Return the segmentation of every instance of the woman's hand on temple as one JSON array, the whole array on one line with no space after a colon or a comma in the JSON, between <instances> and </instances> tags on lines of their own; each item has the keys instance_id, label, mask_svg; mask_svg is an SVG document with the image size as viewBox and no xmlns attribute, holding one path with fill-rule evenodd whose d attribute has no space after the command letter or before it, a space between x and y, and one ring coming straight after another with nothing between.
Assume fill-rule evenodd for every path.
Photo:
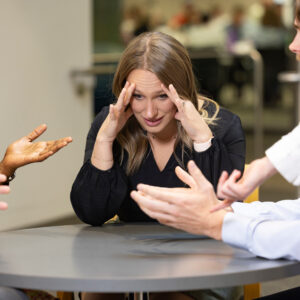
<instances>
[{"instance_id":1,"label":"woman's hand on temple","mask_svg":"<svg viewBox=\"0 0 300 300\"><path fill-rule=\"evenodd\" d=\"M97 138L98 140L112 143L115 139L120 131L124 126L128 120L132 115L132 111L129 105L132 94L135 88L135 84L131 84L127 81L120 94L116 104L111 104L109 109L109 113L102 125L99 131Z\"/></svg>"},{"instance_id":2,"label":"woman's hand on temple","mask_svg":"<svg viewBox=\"0 0 300 300\"><path fill-rule=\"evenodd\" d=\"M189 136L194 142L199 143L204 143L213 137L213 135L209 127L191 101L181 99L178 94L176 90L172 84L170 84L169 89L162 85L162 89L163 89L170 99L175 105L177 107L178 111L175 116L176 119L179 120Z\"/></svg>"},{"instance_id":3,"label":"woman's hand on temple","mask_svg":"<svg viewBox=\"0 0 300 300\"><path fill-rule=\"evenodd\" d=\"M112 149L113 141L116 139L117 135L124 126L128 120L132 115L132 110L129 104L133 92L135 88L135 84L130 84L127 81L119 96L117 103L114 105L110 105L109 113L102 125L98 133L94 147L91 159L92 164L96 167L101 170L107 170L112 167L114 162L113 158Z\"/></svg>"},{"instance_id":4,"label":"woman's hand on temple","mask_svg":"<svg viewBox=\"0 0 300 300\"><path fill-rule=\"evenodd\" d=\"M15 171L18 168L31 163L40 162L46 159L58 151L72 141L72 137L67 137L52 141L32 142L37 138L45 132L47 127L44 123L36 128L31 133L12 143L7 149L4 157L0 165L0 172L7 176L11 176Z\"/></svg>"}]
</instances>

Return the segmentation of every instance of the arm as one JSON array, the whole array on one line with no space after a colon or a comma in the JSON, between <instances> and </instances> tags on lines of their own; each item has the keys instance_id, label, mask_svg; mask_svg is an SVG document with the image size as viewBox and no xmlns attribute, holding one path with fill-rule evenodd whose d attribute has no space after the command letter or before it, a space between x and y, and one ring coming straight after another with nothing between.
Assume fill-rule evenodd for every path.
<instances>
[{"instance_id":1,"label":"arm","mask_svg":"<svg viewBox=\"0 0 300 300\"><path fill-rule=\"evenodd\" d=\"M249 250L256 255L270 259L274 259L283 258L300 260L300 236L297 234L292 234L299 230L300 226L300 220L270 220L266 217L254 218L248 218L242 215L234 213L227 213L224 218L222 230L222 237L223 241L232 245Z\"/></svg>"},{"instance_id":2,"label":"arm","mask_svg":"<svg viewBox=\"0 0 300 300\"><path fill-rule=\"evenodd\" d=\"M76 178L71 190L71 202L77 215L82 221L92 225L100 225L114 216L121 206L127 194L127 178L123 170L119 164L118 158L113 151L113 146L117 135L132 114L131 108L126 109L135 86L132 84L126 83L115 105L110 105L109 110L106 108L99 113L91 127L87 139L85 154L85 162Z\"/></svg>"},{"instance_id":3,"label":"arm","mask_svg":"<svg viewBox=\"0 0 300 300\"><path fill-rule=\"evenodd\" d=\"M291 132L284 136L282 138L266 151L266 155L272 164L276 169L286 180L295 185L298 186L300 185L300 125L299 123Z\"/></svg>"},{"instance_id":4,"label":"arm","mask_svg":"<svg viewBox=\"0 0 300 300\"><path fill-rule=\"evenodd\" d=\"M171 84L168 89L162 85L163 89L171 100L176 106L178 111L174 117L180 121L183 127L188 135L194 143L193 159L209 181L213 184L216 190L218 180L222 171L226 170L231 172L234 168L243 171L245 162L245 140L243 131L240 120L237 116L227 110L221 108L217 117L216 124L209 127L191 101L187 101L180 98L172 84ZM215 107L212 109L213 104L209 104L207 108L209 113L211 113L209 110L215 110ZM196 146L199 145L205 146L203 150L198 150ZM211 147L209 145L212 138Z\"/></svg>"},{"instance_id":5,"label":"arm","mask_svg":"<svg viewBox=\"0 0 300 300\"><path fill-rule=\"evenodd\" d=\"M91 163L91 158L93 151L95 142L99 129L104 121L108 114L108 107L104 107L94 120L88 134L85 149L84 163L79 172L73 184L71 192L71 202L74 210L78 217L84 222L93 225L100 225L102 224L114 216L121 205L127 193L127 178L123 169L119 166L118 162L114 163L112 167L108 170L100 170Z\"/></svg>"},{"instance_id":6,"label":"arm","mask_svg":"<svg viewBox=\"0 0 300 300\"><path fill-rule=\"evenodd\" d=\"M233 212L251 218L256 218L261 217L266 219L287 220L300 220L300 199L295 200L284 200L276 202L265 202L255 201L251 203L244 203L236 202L231 205Z\"/></svg>"},{"instance_id":7,"label":"arm","mask_svg":"<svg viewBox=\"0 0 300 300\"><path fill-rule=\"evenodd\" d=\"M289 181L296 185L300 185L300 174L299 170L300 166L300 124L295 129L276 143L266 151L266 156L251 163L240 180L240 172L234 171L229 178L228 173L223 173L218 184L218 196L225 199L223 203L213 209L216 210L225 207L237 200L246 198L256 187L260 185L268 178L274 175L278 171Z\"/></svg>"}]
</instances>

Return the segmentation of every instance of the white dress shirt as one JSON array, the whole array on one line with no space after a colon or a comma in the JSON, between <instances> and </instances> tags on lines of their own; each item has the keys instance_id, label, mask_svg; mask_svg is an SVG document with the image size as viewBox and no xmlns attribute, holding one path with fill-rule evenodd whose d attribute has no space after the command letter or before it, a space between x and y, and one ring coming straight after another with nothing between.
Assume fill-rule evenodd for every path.
<instances>
[{"instance_id":1,"label":"white dress shirt","mask_svg":"<svg viewBox=\"0 0 300 300\"><path fill-rule=\"evenodd\" d=\"M234 203L232 206L234 213L227 213L224 219L222 230L222 237L223 241L232 245L246 249L252 252L256 255L272 259L283 258L300 260L300 198L296 200L283 200L276 203L270 202ZM294 130L282 138L270 148L266 152L267 157L282 176L287 180L295 185L300 185L300 123Z\"/></svg>"}]
</instances>

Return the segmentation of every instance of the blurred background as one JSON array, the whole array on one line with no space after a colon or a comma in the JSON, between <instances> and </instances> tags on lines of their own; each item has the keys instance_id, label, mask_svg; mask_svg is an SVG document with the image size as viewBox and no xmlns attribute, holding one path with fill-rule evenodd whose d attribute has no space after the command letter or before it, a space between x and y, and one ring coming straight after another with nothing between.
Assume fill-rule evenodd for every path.
<instances>
[{"instance_id":1,"label":"blurred background","mask_svg":"<svg viewBox=\"0 0 300 300\"><path fill-rule=\"evenodd\" d=\"M1 131L0 144L2 155L10 143L28 133L41 123L48 124L48 130L39 140L47 140L72 135L74 142L42 164L27 166L17 171L16 178L11 184L12 194L3 197L9 204L8 212L0 212L0 230L80 222L73 213L69 198L71 186L82 163L87 132L96 113L114 100L111 89L112 80L120 54L132 38L145 31L162 31L175 37L188 49L199 85L199 91L240 116L246 134L247 148L247 163L263 154L265 149L294 127L299 120L299 76L295 75L298 69L295 56L287 49L296 31L293 27L294 0L163 0L77 0L0 0L0 107L1 111L0 120ZM276 175L260 188L261 201L273 201L296 197L297 190L285 181L280 175ZM272 291L281 286L276 283Z\"/></svg>"}]
</instances>

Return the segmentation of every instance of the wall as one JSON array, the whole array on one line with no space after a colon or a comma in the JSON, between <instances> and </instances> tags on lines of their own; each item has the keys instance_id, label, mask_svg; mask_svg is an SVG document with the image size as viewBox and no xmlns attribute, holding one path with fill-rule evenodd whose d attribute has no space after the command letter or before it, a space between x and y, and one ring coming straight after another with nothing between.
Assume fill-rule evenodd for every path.
<instances>
[{"instance_id":1,"label":"wall","mask_svg":"<svg viewBox=\"0 0 300 300\"><path fill-rule=\"evenodd\" d=\"M48 1L32 0L1 0L0 19L0 40L1 44L0 57L0 105L1 109L0 122L1 133L0 138L1 154L5 151L7 145L22 136L26 135L38 125L45 122L48 126L48 131L38 140L49 140L71 135L74 140L69 146L43 163L30 165L17 171L16 178L11 184L12 192L9 196L1 195L1 200L9 202L9 209L5 212L0 212L0 226L1 230L24 226L28 226L73 214L69 199L69 194L72 183L82 163L85 139L91 120L91 95L87 94L83 97L78 97L74 92L70 78L71 69L88 67L91 63L92 44L91 39L91 1L55 0Z\"/></svg>"}]
</instances>

